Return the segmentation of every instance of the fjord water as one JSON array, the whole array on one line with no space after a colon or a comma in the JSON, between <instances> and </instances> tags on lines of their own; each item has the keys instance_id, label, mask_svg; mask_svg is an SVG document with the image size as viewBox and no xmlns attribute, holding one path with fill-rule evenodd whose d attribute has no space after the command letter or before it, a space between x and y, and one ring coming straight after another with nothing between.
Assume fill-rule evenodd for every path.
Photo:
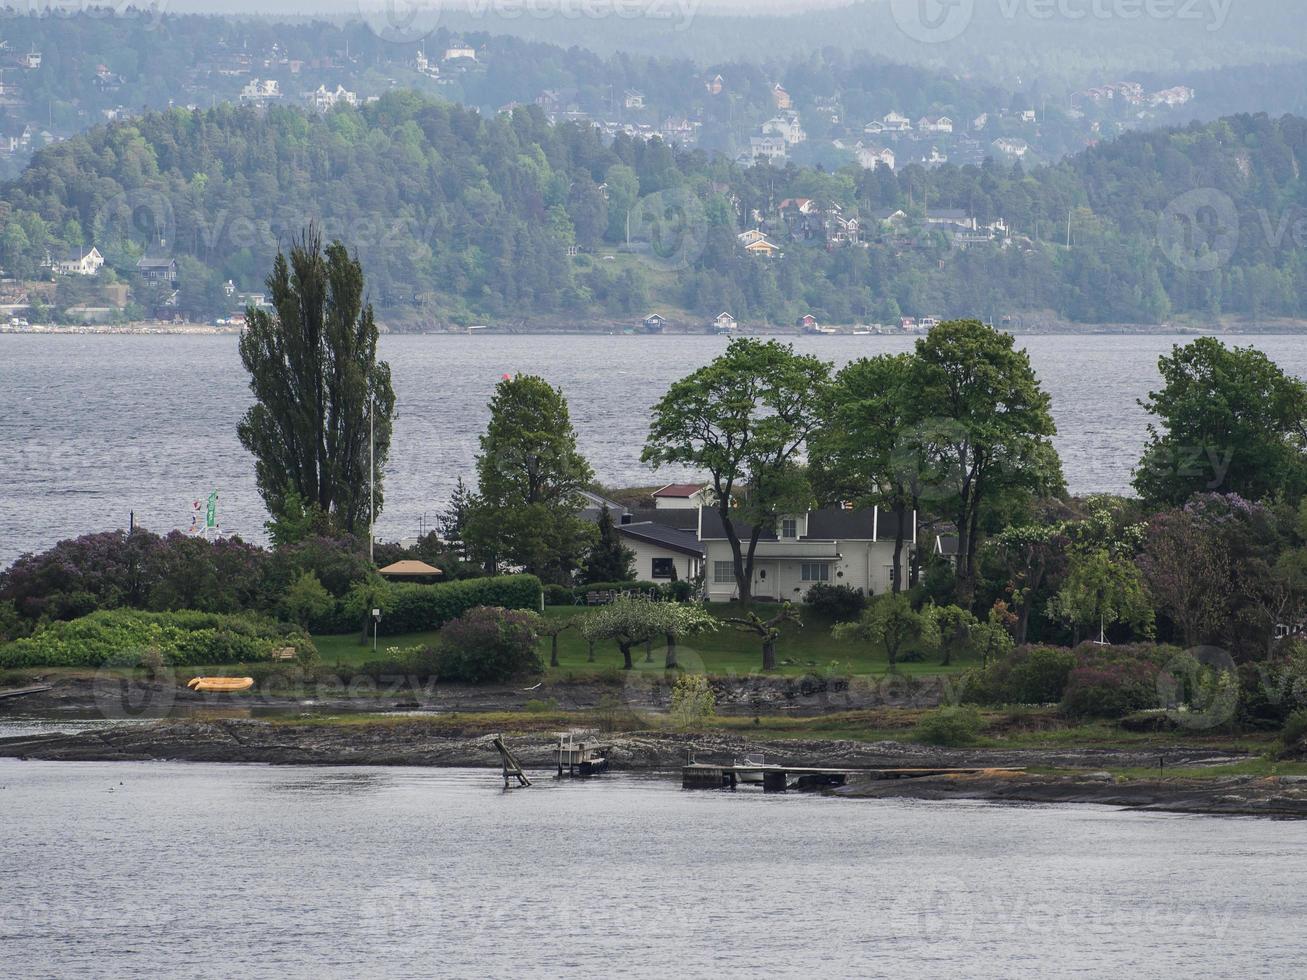
<instances>
[{"instance_id":1,"label":"fjord water","mask_svg":"<svg viewBox=\"0 0 1307 980\"><path fill-rule=\"evenodd\" d=\"M255 489L252 461L239 445L234 429L250 398L234 336L65 336L0 334L0 565L61 538L110 527L125 527L133 510L140 524L161 532L188 525L191 501L218 489L223 529L260 541L265 514ZM581 446L602 482L616 486L644 485L683 475L672 469L655 474L639 462L650 410L672 381L703 365L724 348L725 339L709 336L397 335L382 337L381 355L391 363L399 408L378 536L393 538L413 535L433 521L460 475L469 480L492 389L503 373L538 373L566 392ZM1075 492L1125 491L1145 437L1146 415L1135 402L1157 384L1157 357L1190 338L1158 335L1019 336L1053 402L1059 447L1070 488ZM912 337L797 337L795 347L841 365L856 356L909 349ZM1307 376L1307 339L1290 336L1237 338L1263 350L1290 373Z\"/></svg>"},{"instance_id":2,"label":"fjord water","mask_svg":"<svg viewBox=\"0 0 1307 980\"><path fill-rule=\"evenodd\" d=\"M1106 809L860 801L792 794L687 792L669 775L556 781L544 773L531 789L503 792L493 771L368 768L286 768L158 763L52 763L0 760L0 798L12 830L0 838L4 909L0 921L1 973L16 976L650 976L764 975L769 976L1290 976L1300 973L1307 837L1298 823L1112 812Z\"/></svg>"}]
</instances>

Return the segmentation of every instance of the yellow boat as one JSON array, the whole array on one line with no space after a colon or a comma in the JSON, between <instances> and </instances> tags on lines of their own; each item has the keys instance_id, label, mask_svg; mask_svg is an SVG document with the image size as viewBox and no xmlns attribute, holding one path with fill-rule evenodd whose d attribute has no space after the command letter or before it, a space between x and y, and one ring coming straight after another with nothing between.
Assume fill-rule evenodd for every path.
<instances>
[{"instance_id":1,"label":"yellow boat","mask_svg":"<svg viewBox=\"0 0 1307 980\"><path fill-rule=\"evenodd\" d=\"M254 679L250 677L194 677L187 683L188 688L198 692L220 692L224 693L245 691L253 687Z\"/></svg>"}]
</instances>

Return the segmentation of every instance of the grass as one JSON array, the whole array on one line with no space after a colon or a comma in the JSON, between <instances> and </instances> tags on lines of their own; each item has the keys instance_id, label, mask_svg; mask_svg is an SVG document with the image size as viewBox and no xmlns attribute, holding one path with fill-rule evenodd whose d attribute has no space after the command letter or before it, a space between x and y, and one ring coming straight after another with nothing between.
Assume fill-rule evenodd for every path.
<instances>
[{"instance_id":1,"label":"grass","mask_svg":"<svg viewBox=\"0 0 1307 980\"><path fill-rule=\"evenodd\" d=\"M787 623L777 644L777 675L798 676L815 672L847 676L883 677L890 672L886 653L867 644L835 640L831 634L832 621L805 610L802 627ZM702 635L678 645L678 662L687 670L704 672L714 676L744 676L761 669L761 644L759 638L724 623L717 632ZM594 662L590 662L587 643L574 628L559 635L559 667L547 669L547 676L554 679L584 679L620 668L623 660L615 644L597 645ZM370 643L360 645L358 634L313 637L325 664L357 665L384 656L385 648L432 644L438 637L434 632L379 637L377 654ZM899 661L898 674L917 678L954 674L978 665L978 660L964 660L942 667L934 657L918 661ZM550 606L543 614L550 619L574 620L587 613L585 607ZM740 615L738 606L718 603L708 608L719 620ZM662 641L655 641L651 650L654 663L660 666L666 657ZM549 664L549 639L541 642L541 660ZM643 646L632 652L638 666L646 660ZM767 607L758 607L761 616L767 617Z\"/></svg>"}]
</instances>

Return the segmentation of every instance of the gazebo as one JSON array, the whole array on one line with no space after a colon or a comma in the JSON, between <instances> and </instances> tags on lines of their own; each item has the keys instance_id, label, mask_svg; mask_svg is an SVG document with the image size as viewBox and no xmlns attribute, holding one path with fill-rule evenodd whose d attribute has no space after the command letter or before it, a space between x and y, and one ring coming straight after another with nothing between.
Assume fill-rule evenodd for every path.
<instances>
[{"instance_id":1,"label":"gazebo","mask_svg":"<svg viewBox=\"0 0 1307 980\"><path fill-rule=\"evenodd\" d=\"M441 570L421 561L415 560L401 560L379 570L379 574L390 579L419 581L436 579L443 574Z\"/></svg>"}]
</instances>

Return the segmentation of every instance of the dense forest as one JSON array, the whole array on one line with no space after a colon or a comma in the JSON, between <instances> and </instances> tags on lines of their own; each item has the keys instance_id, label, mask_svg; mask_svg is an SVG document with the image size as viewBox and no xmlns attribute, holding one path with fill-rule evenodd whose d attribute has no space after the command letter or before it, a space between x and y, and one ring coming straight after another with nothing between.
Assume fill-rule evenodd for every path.
<instances>
[{"instance_id":1,"label":"dense forest","mask_svg":"<svg viewBox=\"0 0 1307 980\"><path fill-rule=\"evenodd\" d=\"M1307 312L1307 276L1300 246L1307 122L1295 117L1240 116L1178 130L1129 134L1051 166L1024 171L1018 164L888 170L740 167L701 151L687 152L621 136L608 143L588 124L549 125L537 106L489 116L410 92L395 92L372 104L318 115L287 108L174 110L102 127L39 152L22 176L0 188L0 262L15 277L37 276L47 253L94 243L119 275L129 279L144 248L163 249L178 258L183 301L202 314L220 303L226 278L245 290L258 289L279 243L312 219L359 251L374 302L400 320L424 324L585 316L628 319L653 307L698 318L728 309L743 321L788 323L809 310L828 322L888 321L899 315L1001 315L1043 310L1084 322L1156 322L1178 315L1300 316ZM841 247L795 235L776 259L745 254L735 237L801 196L864 218L862 241ZM1003 239L963 247L925 220L924 207L962 209L982 224L1003 218L1012 232ZM876 220L883 209L902 209L907 217L892 229Z\"/></svg>"}]
</instances>

